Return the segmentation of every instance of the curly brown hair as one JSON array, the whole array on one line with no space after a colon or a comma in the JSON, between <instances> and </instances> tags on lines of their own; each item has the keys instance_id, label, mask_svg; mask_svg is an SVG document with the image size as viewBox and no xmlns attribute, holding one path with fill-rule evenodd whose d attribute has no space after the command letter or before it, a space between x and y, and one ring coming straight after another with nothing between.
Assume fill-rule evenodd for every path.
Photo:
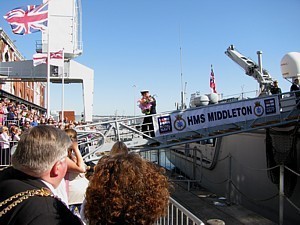
<instances>
[{"instance_id":1,"label":"curly brown hair","mask_svg":"<svg viewBox=\"0 0 300 225\"><path fill-rule=\"evenodd\" d=\"M165 214L168 204L171 186L165 174L165 170L133 153L121 154L113 155L101 158L95 168L95 172L90 181L89 186L86 191L86 204L84 210L85 217L90 225L130 225L152 225L157 219Z\"/></svg>"}]
</instances>

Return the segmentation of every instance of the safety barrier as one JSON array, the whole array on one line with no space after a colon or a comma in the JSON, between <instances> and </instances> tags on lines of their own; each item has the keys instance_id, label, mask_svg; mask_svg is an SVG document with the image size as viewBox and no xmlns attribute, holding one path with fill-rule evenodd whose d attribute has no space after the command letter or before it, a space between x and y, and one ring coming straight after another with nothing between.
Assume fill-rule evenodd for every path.
<instances>
[{"instance_id":1,"label":"safety barrier","mask_svg":"<svg viewBox=\"0 0 300 225\"><path fill-rule=\"evenodd\" d=\"M177 224L183 225L187 225L191 224L196 225L204 225L204 223L198 218L188 210L171 197L170 197L168 210L167 211L167 215L163 217L162 217L154 224L159 225L179 225Z\"/></svg>"},{"instance_id":2,"label":"safety barrier","mask_svg":"<svg viewBox=\"0 0 300 225\"><path fill-rule=\"evenodd\" d=\"M3 124L8 127L14 126L18 126L19 128L20 122L19 120L6 120L8 119L4 120L4 123Z\"/></svg>"},{"instance_id":3,"label":"safety barrier","mask_svg":"<svg viewBox=\"0 0 300 225\"><path fill-rule=\"evenodd\" d=\"M9 146L8 148L1 148L2 143L5 143L3 142L5 141L0 141L0 167L3 167L11 165L11 155L12 155L14 150L13 146L18 142L16 141L9 141ZM8 143L8 142L4 142L6 143Z\"/></svg>"}]
</instances>

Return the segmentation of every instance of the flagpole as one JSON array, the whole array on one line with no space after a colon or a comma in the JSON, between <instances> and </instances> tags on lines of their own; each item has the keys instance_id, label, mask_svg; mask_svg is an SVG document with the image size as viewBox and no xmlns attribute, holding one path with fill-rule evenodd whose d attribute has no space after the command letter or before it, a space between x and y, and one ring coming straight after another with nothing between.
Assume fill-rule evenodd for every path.
<instances>
[{"instance_id":1,"label":"flagpole","mask_svg":"<svg viewBox=\"0 0 300 225\"><path fill-rule=\"evenodd\" d=\"M62 69L62 105L61 114L62 124L64 124L64 49L63 47L62 54L62 58L63 62Z\"/></svg>"},{"instance_id":2,"label":"flagpole","mask_svg":"<svg viewBox=\"0 0 300 225\"><path fill-rule=\"evenodd\" d=\"M47 118L50 118L50 41L49 36L50 38L49 32L50 34L49 27L49 20L48 22L48 32L47 37L48 41L47 52Z\"/></svg>"}]
</instances>

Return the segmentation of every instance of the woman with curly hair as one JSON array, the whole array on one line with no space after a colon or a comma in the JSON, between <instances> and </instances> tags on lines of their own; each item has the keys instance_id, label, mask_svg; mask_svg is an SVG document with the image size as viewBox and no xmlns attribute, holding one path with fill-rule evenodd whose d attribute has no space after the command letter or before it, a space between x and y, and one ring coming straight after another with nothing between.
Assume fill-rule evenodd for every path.
<instances>
[{"instance_id":1,"label":"woman with curly hair","mask_svg":"<svg viewBox=\"0 0 300 225\"><path fill-rule=\"evenodd\" d=\"M165 214L168 205L170 185L167 178L164 174L165 170L133 153L127 154L117 154L101 158L95 168L94 174L91 179L86 192L86 202L84 210L85 218L89 225L148 225L154 224L156 220Z\"/></svg>"}]
</instances>

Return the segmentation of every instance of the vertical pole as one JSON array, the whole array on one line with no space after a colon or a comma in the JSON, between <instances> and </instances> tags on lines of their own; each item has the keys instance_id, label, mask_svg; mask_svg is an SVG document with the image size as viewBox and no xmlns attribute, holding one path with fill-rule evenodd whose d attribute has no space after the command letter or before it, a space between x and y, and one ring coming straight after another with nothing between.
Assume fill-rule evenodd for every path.
<instances>
[{"instance_id":1,"label":"vertical pole","mask_svg":"<svg viewBox=\"0 0 300 225\"><path fill-rule=\"evenodd\" d=\"M262 60L262 51L257 51L258 58L259 68L261 75L263 73Z\"/></svg>"},{"instance_id":2,"label":"vertical pole","mask_svg":"<svg viewBox=\"0 0 300 225\"><path fill-rule=\"evenodd\" d=\"M157 151L157 161L159 166L161 166L161 158L160 149L155 150Z\"/></svg>"},{"instance_id":3,"label":"vertical pole","mask_svg":"<svg viewBox=\"0 0 300 225\"><path fill-rule=\"evenodd\" d=\"M229 153L228 171L228 175L227 188L227 202L228 200L230 204L231 201L231 188L232 172L231 174L232 168L232 157Z\"/></svg>"},{"instance_id":4,"label":"vertical pole","mask_svg":"<svg viewBox=\"0 0 300 225\"><path fill-rule=\"evenodd\" d=\"M62 68L62 104L61 108L62 106L61 112L61 116L62 124L64 124L64 47L62 50L62 59L63 63Z\"/></svg>"},{"instance_id":5,"label":"vertical pole","mask_svg":"<svg viewBox=\"0 0 300 225\"><path fill-rule=\"evenodd\" d=\"M197 148L195 147L192 149L193 153L193 164L192 179L195 180L196 180L196 174L197 158L197 150L196 152ZM188 151L189 151L191 150L189 144L188 147L189 148Z\"/></svg>"},{"instance_id":6,"label":"vertical pole","mask_svg":"<svg viewBox=\"0 0 300 225\"><path fill-rule=\"evenodd\" d=\"M133 93L134 107L134 113L133 114L135 119L136 113L136 92L135 94L136 90L136 86L134 83L133 88Z\"/></svg>"},{"instance_id":7,"label":"vertical pole","mask_svg":"<svg viewBox=\"0 0 300 225\"><path fill-rule=\"evenodd\" d=\"M283 221L284 205L284 165L280 165L280 175L279 192L279 225L283 225Z\"/></svg>"},{"instance_id":8,"label":"vertical pole","mask_svg":"<svg viewBox=\"0 0 300 225\"><path fill-rule=\"evenodd\" d=\"M257 51L258 58L259 68L260 73L263 74L262 59L262 51ZM265 89L265 84L261 84L261 82L259 86L260 86L260 95Z\"/></svg>"},{"instance_id":9,"label":"vertical pole","mask_svg":"<svg viewBox=\"0 0 300 225\"><path fill-rule=\"evenodd\" d=\"M182 63L182 55L181 40L181 27L179 27L179 36L180 52L180 68L181 72L180 70L181 80L181 105L180 109L184 109L184 103L185 105L184 99L185 97L184 96L183 81Z\"/></svg>"},{"instance_id":10,"label":"vertical pole","mask_svg":"<svg viewBox=\"0 0 300 225\"><path fill-rule=\"evenodd\" d=\"M115 120L115 124L117 135L117 141L120 141L120 137L119 128L119 124L117 120L117 118L115 118L116 122Z\"/></svg>"},{"instance_id":11,"label":"vertical pole","mask_svg":"<svg viewBox=\"0 0 300 225\"><path fill-rule=\"evenodd\" d=\"M50 41L49 28L48 26L48 30L47 33L48 31L47 37L48 41L47 52L47 118L51 117L50 116ZM47 22L49 23L49 21ZM49 24L47 25L49 26Z\"/></svg>"}]
</instances>

